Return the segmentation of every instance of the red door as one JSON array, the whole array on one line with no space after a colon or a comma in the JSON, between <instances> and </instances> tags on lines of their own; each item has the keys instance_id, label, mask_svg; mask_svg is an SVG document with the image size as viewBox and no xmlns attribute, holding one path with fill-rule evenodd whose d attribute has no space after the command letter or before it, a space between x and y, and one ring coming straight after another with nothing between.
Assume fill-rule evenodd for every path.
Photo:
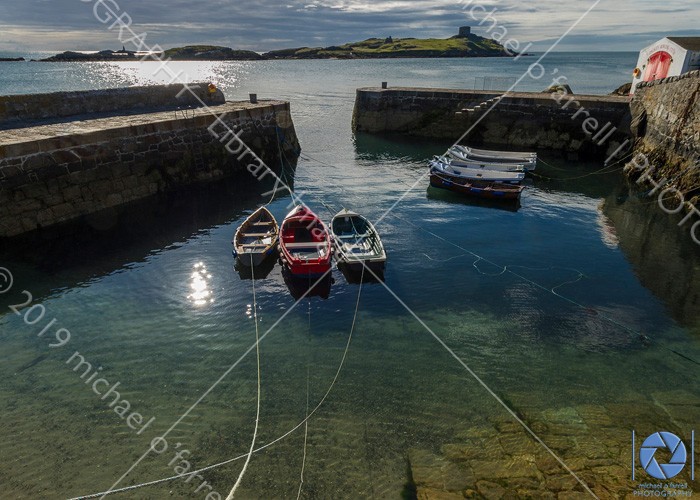
<instances>
[{"instance_id":1,"label":"red door","mask_svg":"<svg viewBox=\"0 0 700 500\"><path fill-rule=\"evenodd\" d=\"M666 78L672 61L672 58L670 54L664 51L658 51L651 55L648 60L643 79L643 81L651 81L659 79Z\"/></svg>"}]
</instances>

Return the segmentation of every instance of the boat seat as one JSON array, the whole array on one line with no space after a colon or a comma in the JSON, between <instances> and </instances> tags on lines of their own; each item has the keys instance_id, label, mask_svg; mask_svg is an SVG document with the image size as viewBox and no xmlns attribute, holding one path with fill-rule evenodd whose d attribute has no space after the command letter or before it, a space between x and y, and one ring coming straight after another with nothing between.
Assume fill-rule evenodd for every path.
<instances>
[{"instance_id":1,"label":"boat seat","mask_svg":"<svg viewBox=\"0 0 700 500\"><path fill-rule=\"evenodd\" d=\"M321 242L300 242L296 243L286 243L283 245L289 249L308 248L316 248L318 243L323 243Z\"/></svg>"},{"instance_id":2,"label":"boat seat","mask_svg":"<svg viewBox=\"0 0 700 500\"><path fill-rule=\"evenodd\" d=\"M243 233L242 236L245 237L262 237L271 235L271 233Z\"/></svg>"},{"instance_id":3,"label":"boat seat","mask_svg":"<svg viewBox=\"0 0 700 500\"><path fill-rule=\"evenodd\" d=\"M266 222L262 221L261 222L257 222L250 224L253 226L268 226L273 225L273 222L269 221Z\"/></svg>"},{"instance_id":4,"label":"boat seat","mask_svg":"<svg viewBox=\"0 0 700 500\"><path fill-rule=\"evenodd\" d=\"M261 247L265 247L269 246L269 243L253 243L251 244L244 244L240 245L241 247L246 248Z\"/></svg>"}]
</instances>

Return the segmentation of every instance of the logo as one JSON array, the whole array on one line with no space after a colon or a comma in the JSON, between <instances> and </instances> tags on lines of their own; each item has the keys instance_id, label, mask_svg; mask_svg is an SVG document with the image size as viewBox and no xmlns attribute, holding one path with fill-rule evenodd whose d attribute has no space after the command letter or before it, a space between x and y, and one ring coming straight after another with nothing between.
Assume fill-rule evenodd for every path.
<instances>
[{"instance_id":1,"label":"logo","mask_svg":"<svg viewBox=\"0 0 700 500\"><path fill-rule=\"evenodd\" d=\"M663 480L670 479L677 475L682 471L686 464L687 456L687 452L684 444L679 437L672 433L663 431L649 435L644 441L639 452L639 457L640 463L646 473L655 478ZM659 463L655 455L657 450L666 448L672 455L668 463Z\"/></svg>"},{"instance_id":2,"label":"logo","mask_svg":"<svg viewBox=\"0 0 700 500\"><path fill-rule=\"evenodd\" d=\"M690 497L694 494L687 481L676 478L685 468L689 474L691 482L695 480L695 430L690 430L690 440L684 443L682 439L674 433L666 431L658 431L645 438L638 450L635 444L636 433L632 429L632 481L635 481L636 467L641 466L648 477L659 481L646 481L637 484L632 492L632 496L649 497L677 497L681 496Z\"/></svg>"}]
</instances>

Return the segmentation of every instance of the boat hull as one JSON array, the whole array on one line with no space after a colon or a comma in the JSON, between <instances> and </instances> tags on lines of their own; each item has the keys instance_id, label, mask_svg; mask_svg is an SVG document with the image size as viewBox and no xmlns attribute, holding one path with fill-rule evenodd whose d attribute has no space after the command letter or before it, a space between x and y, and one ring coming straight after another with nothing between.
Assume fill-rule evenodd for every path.
<instances>
[{"instance_id":1,"label":"boat hull","mask_svg":"<svg viewBox=\"0 0 700 500\"><path fill-rule=\"evenodd\" d=\"M386 260L386 252L378 232L371 222L365 217L349 210L343 209L334 216L330 225L336 260L339 266L345 266L353 272L360 271L366 266L375 272L383 272Z\"/></svg>"},{"instance_id":2,"label":"boat hull","mask_svg":"<svg viewBox=\"0 0 700 500\"><path fill-rule=\"evenodd\" d=\"M271 212L265 207L261 207L251 214L239 227L236 232L233 239L233 253L236 258L238 263L244 267L259 266L265 262L267 258L275 254L277 248L279 232L279 228L275 219Z\"/></svg>"},{"instance_id":3,"label":"boat hull","mask_svg":"<svg viewBox=\"0 0 700 500\"><path fill-rule=\"evenodd\" d=\"M457 193L475 198L491 200L516 201L520 199L524 187L498 183L478 183L470 182L464 179L449 177L431 173L430 180L430 185L436 188L448 190Z\"/></svg>"},{"instance_id":4,"label":"boat hull","mask_svg":"<svg viewBox=\"0 0 700 500\"><path fill-rule=\"evenodd\" d=\"M471 155L455 149L450 149L447 153L453 164L471 166L471 168L484 168L493 170L512 171L534 171L536 167L536 158L529 160L511 158L479 157L475 155Z\"/></svg>"},{"instance_id":5,"label":"boat hull","mask_svg":"<svg viewBox=\"0 0 700 500\"><path fill-rule=\"evenodd\" d=\"M518 184L524 180L525 174L521 172L508 172L488 170L476 169L465 167L461 167L435 160L429 163L432 172L475 181L494 182L513 184Z\"/></svg>"},{"instance_id":6,"label":"boat hull","mask_svg":"<svg viewBox=\"0 0 700 500\"><path fill-rule=\"evenodd\" d=\"M322 276L330 271L332 250L330 234L327 228L317 215L312 212L308 207L298 206L293 209L284 220L281 226L279 244L280 260L290 274L299 277L312 278Z\"/></svg>"},{"instance_id":7,"label":"boat hull","mask_svg":"<svg viewBox=\"0 0 700 500\"><path fill-rule=\"evenodd\" d=\"M470 156L488 161L489 160L493 160L497 161L502 160L518 160L526 162L532 160L536 161L537 153L529 152L498 151L494 150L487 150L458 145L454 147L454 149Z\"/></svg>"},{"instance_id":8,"label":"boat hull","mask_svg":"<svg viewBox=\"0 0 700 500\"><path fill-rule=\"evenodd\" d=\"M254 267L259 266L266 262L269 256L270 258L277 253L277 247L273 247L264 252L256 252L234 253L238 262L245 267Z\"/></svg>"}]
</instances>

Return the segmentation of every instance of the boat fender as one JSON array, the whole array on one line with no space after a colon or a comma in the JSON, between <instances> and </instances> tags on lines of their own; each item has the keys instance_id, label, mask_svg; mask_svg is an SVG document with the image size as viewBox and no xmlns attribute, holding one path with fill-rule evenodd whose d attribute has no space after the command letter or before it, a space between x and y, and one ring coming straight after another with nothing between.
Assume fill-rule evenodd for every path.
<instances>
[{"instance_id":1,"label":"boat fender","mask_svg":"<svg viewBox=\"0 0 700 500\"><path fill-rule=\"evenodd\" d=\"M638 77L641 72L642 71L638 68L635 68L633 71L633 75L635 78Z\"/></svg>"}]
</instances>

